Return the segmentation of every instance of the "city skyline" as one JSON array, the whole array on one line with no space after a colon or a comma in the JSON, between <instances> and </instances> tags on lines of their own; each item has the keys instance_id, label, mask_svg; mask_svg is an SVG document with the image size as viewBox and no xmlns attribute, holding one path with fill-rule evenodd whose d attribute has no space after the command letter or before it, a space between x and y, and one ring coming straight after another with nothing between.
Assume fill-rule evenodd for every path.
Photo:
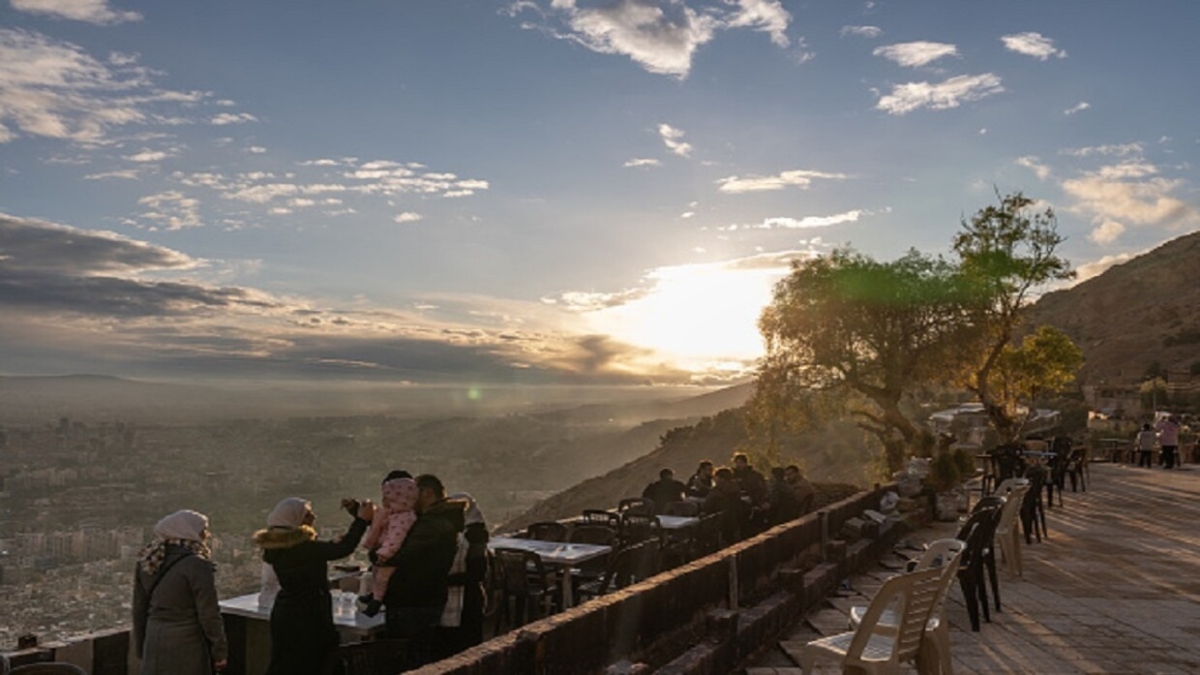
<instances>
[{"instance_id":1,"label":"city skyline","mask_svg":"<svg viewBox=\"0 0 1200 675\"><path fill-rule=\"evenodd\" d=\"M0 375L91 373L150 379L361 380L423 384L719 384L743 379L762 349L754 322L790 261L847 244L886 260L911 248L944 254L961 220L1005 192L1022 191L1057 211L1064 253L1086 278L1200 226L1196 171L1200 139L1194 120L1200 94L1186 82L1200 50L1189 34L1200 8L1183 1L1079 7L1026 1L996 6L931 1L797 4L775 0L550 0L345 3L305 7L274 1L186 6L128 0L0 0Z\"/></svg>"}]
</instances>

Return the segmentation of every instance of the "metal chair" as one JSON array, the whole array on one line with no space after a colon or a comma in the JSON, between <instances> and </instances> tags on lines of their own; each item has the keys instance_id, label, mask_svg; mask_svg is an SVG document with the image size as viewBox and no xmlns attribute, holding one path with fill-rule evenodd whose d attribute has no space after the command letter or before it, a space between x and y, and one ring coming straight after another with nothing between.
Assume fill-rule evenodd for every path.
<instances>
[{"instance_id":1,"label":"metal chair","mask_svg":"<svg viewBox=\"0 0 1200 675\"><path fill-rule=\"evenodd\" d=\"M615 529L619 528L620 522L620 516L611 511L598 509L586 509L583 510L580 522L584 524L594 524L607 525Z\"/></svg>"},{"instance_id":2,"label":"metal chair","mask_svg":"<svg viewBox=\"0 0 1200 675\"><path fill-rule=\"evenodd\" d=\"M656 514L654 501L646 498L627 498L620 500L618 506L617 513L623 516L628 513L632 514L652 516Z\"/></svg>"},{"instance_id":3,"label":"metal chair","mask_svg":"<svg viewBox=\"0 0 1200 675\"><path fill-rule=\"evenodd\" d=\"M528 621L531 607L539 607L538 617L548 614L556 599L555 594L557 587L548 573L539 555L533 552L518 549L496 548L493 553L498 573L498 581L500 588L499 606L496 614L495 633L499 634L502 619L507 619L512 627L523 625Z\"/></svg>"},{"instance_id":4,"label":"metal chair","mask_svg":"<svg viewBox=\"0 0 1200 675\"><path fill-rule=\"evenodd\" d=\"M993 496L980 500L968 520L959 528L956 539L966 542L958 571L958 577L973 632L980 630L980 611L981 607L984 620L990 622L990 614L987 595L987 584L989 576L998 607L998 581L995 569L993 541L997 520L1006 498Z\"/></svg>"},{"instance_id":5,"label":"metal chair","mask_svg":"<svg viewBox=\"0 0 1200 675\"><path fill-rule=\"evenodd\" d=\"M530 524L526 529L526 538L543 541L560 542L566 542L569 534L569 527L563 523L555 521L543 521Z\"/></svg>"}]
</instances>

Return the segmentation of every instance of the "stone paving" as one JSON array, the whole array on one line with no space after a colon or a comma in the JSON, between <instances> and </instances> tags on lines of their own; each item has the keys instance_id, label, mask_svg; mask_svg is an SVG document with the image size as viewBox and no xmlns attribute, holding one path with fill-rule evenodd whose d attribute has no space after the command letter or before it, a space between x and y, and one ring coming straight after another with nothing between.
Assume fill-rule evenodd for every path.
<instances>
[{"instance_id":1,"label":"stone paving","mask_svg":"<svg viewBox=\"0 0 1200 675\"><path fill-rule=\"evenodd\" d=\"M992 611L991 623L983 623L981 632L972 632L957 583L947 601L955 675L1010 673L1200 674L1200 467L1191 465L1173 471L1094 463L1086 492L1064 493L1065 507L1047 508L1048 540L1023 546L1024 576L1014 577L999 569L1002 612ZM816 637L846 630L848 606L865 604L897 561L886 559L874 571L849 580L851 589L827 600L827 606L809 615L775 648L763 651L745 671L746 675L799 675L801 671L789 654ZM954 534L957 524L938 524L913 534L910 541L919 543ZM818 664L817 673L841 672L835 666Z\"/></svg>"}]
</instances>

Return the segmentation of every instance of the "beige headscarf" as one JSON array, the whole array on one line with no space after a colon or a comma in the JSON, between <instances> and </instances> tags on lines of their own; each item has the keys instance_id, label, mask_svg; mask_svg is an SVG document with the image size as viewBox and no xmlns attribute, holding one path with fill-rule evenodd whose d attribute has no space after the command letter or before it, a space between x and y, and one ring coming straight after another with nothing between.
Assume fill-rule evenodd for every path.
<instances>
[{"instance_id":1,"label":"beige headscarf","mask_svg":"<svg viewBox=\"0 0 1200 675\"><path fill-rule=\"evenodd\" d=\"M139 554L139 564L142 570L152 576L156 574L164 559L168 545L175 545L187 548L200 557L207 559L211 559L211 552L202 534L208 529L209 519L204 514L185 509L173 513L160 519L153 529L155 537Z\"/></svg>"},{"instance_id":2,"label":"beige headscarf","mask_svg":"<svg viewBox=\"0 0 1200 675\"><path fill-rule=\"evenodd\" d=\"M289 497L279 502L268 515L267 522L268 527L294 529L299 528L303 523L305 517L311 508L311 502L295 497Z\"/></svg>"}]
</instances>

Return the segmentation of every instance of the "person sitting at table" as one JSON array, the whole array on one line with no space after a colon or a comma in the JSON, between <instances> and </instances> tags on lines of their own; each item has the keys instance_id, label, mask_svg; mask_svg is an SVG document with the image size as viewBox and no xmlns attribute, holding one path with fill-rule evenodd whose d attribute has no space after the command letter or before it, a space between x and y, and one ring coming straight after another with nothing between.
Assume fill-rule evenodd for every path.
<instances>
[{"instance_id":1,"label":"person sitting at table","mask_svg":"<svg viewBox=\"0 0 1200 675\"><path fill-rule=\"evenodd\" d=\"M132 636L136 653L142 660L141 674L209 675L227 667L228 646L218 604L211 553L207 543L210 535L207 517L195 511L181 510L162 518L154 527L154 539L140 552L134 580Z\"/></svg>"},{"instance_id":2,"label":"person sitting at table","mask_svg":"<svg viewBox=\"0 0 1200 675\"><path fill-rule=\"evenodd\" d=\"M674 479L673 471L669 468L662 468L659 473L659 480L649 484L642 492L642 498L650 500L653 504L655 514L661 514L666 504L671 502L684 501L687 487L682 483Z\"/></svg>"},{"instance_id":3,"label":"person sitting at table","mask_svg":"<svg viewBox=\"0 0 1200 675\"><path fill-rule=\"evenodd\" d=\"M268 515L266 528L255 533L254 540L262 550L263 560L272 566L279 581L280 588L270 615L271 649L267 675L320 675L327 672L339 644L339 637L334 625L328 575L327 562L349 556L358 545L374 515L374 505L369 501L343 500L342 505L354 518L348 530L339 540L319 541L314 526L316 516L307 500L293 497L280 501Z\"/></svg>"},{"instance_id":4,"label":"person sitting at table","mask_svg":"<svg viewBox=\"0 0 1200 675\"><path fill-rule=\"evenodd\" d=\"M768 490L765 477L751 466L747 454L738 452L732 456L733 467L732 472L734 479L743 494L750 498L751 506L759 506L765 504Z\"/></svg>"},{"instance_id":5,"label":"person sitting at table","mask_svg":"<svg viewBox=\"0 0 1200 675\"><path fill-rule=\"evenodd\" d=\"M1138 466L1149 468L1152 466L1152 456L1157 440L1157 434L1153 429L1149 423L1144 423L1136 438L1136 444L1138 452Z\"/></svg>"},{"instance_id":6,"label":"person sitting at table","mask_svg":"<svg viewBox=\"0 0 1200 675\"><path fill-rule=\"evenodd\" d=\"M696 499L702 500L706 498L714 485L714 466L712 462L708 460L702 460L699 464L697 470L689 479L686 485L686 490L687 496Z\"/></svg>"},{"instance_id":7,"label":"person sitting at table","mask_svg":"<svg viewBox=\"0 0 1200 675\"><path fill-rule=\"evenodd\" d=\"M801 513L800 499L792 487L786 480L784 467L772 467L768 493L768 524L774 525L790 521L800 517Z\"/></svg>"},{"instance_id":8,"label":"person sitting at table","mask_svg":"<svg viewBox=\"0 0 1200 675\"><path fill-rule=\"evenodd\" d=\"M721 513L721 529L723 538L726 545L740 540L748 528L751 510L750 504L743 500L741 491L733 477L733 471L727 467L721 467L714 472L714 486L700 509L703 514Z\"/></svg>"},{"instance_id":9,"label":"person sitting at table","mask_svg":"<svg viewBox=\"0 0 1200 675\"><path fill-rule=\"evenodd\" d=\"M430 473L416 477L418 492L415 509L417 518L397 553L386 563L398 568L389 581L384 603L386 610L386 634L389 639L403 639L409 641L403 653L406 669L415 669L432 661L435 634L447 601L450 570L458 548L458 534L464 530L466 504L460 500L447 499L442 481Z\"/></svg>"},{"instance_id":10,"label":"person sitting at table","mask_svg":"<svg viewBox=\"0 0 1200 675\"><path fill-rule=\"evenodd\" d=\"M389 579L395 568L381 564L397 552L416 518L414 510L417 494L417 485L411 477L395 477L384 481L381 487L382 509L377 513L363 542L363 546L371 552L373 562L373 592L358 599L366 604L363 614L371 618L380 611Z\"/></svg>"},{"instance_id":11,"label":"person sitting at table","mask_svg":"<svg viewBox=\"0 0 1200 675\"><path fill-rule=\"evenodd\" d=\"M811 511L816 497L816 490L811 482L807 480L799 466L794 463L784 468L785 479L797 496L800 507L800 516L804 515Z\"/></svg>"}]
</instances>

